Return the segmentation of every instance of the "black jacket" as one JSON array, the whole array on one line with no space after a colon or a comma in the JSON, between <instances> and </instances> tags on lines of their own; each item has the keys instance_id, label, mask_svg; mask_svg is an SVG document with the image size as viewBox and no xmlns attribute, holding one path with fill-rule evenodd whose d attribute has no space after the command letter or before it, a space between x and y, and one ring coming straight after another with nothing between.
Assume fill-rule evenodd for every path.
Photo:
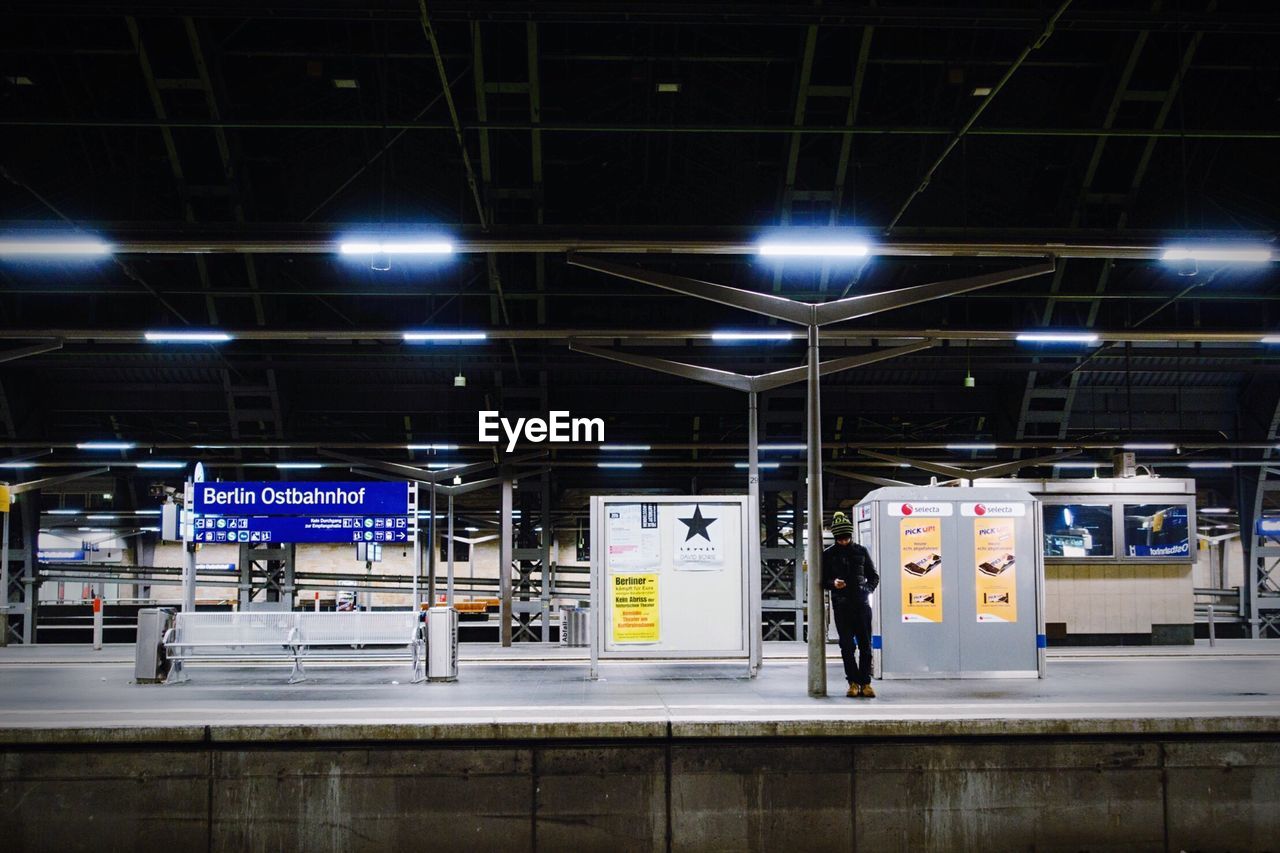
<instances>
[{"instance_id":1,"label":"black jacket","mask_svg":"<svg viewBox=\"0 0 1280 853\"><path fill-rule=\"evenodd\" d=\"M880 579L869 553L863 546L851 542L848 546L833 545L824 550L822 556L822 586L831 591L833 599L849 599L856 595L864 601L867 594L877 587ZM832 583L838 578L844 580L847 585L842 589L836 589Z\"/></svg>"}]
</instances>

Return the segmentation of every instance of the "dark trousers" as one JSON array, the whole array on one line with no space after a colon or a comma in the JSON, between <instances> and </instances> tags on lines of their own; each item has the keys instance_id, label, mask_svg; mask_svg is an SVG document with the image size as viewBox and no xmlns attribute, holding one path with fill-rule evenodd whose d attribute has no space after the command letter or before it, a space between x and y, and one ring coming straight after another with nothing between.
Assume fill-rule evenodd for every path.
<instances>
[{"instance_id":1,"label":"dark trousers","mask_svg":"<svg viewBox=\"0 0 1280 853\"><path fill-rule=\"evenodd\" d=\"M872 657L871 640L871 607L865 600L832 596L833 616L838 635L840 649L847 681L854 684L865 685L870 683ZM855 639L858 648L856 664L854 647Z\"/></svg>"}]
</instances>

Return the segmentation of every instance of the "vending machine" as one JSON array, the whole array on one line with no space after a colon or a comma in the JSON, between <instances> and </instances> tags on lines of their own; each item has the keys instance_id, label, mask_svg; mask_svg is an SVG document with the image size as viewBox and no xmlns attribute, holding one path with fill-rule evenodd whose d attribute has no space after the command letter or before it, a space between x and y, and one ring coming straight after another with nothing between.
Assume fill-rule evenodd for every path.
<instances>
[{"instance_id":1,"label":"vending machine","mask_svg":"<svg viewBox=\"0 0 1280 853\"><path fill-rule=\"evenodd\" d=\"M855 508L855 529L859 543L869 550L882 582L873 595L873 630L874 670L881 678L1043 678L1045 669L1044 570L1038 501L1027 492L1016 488L887 487L870 492Z\"/></svg>"}]
</instances>

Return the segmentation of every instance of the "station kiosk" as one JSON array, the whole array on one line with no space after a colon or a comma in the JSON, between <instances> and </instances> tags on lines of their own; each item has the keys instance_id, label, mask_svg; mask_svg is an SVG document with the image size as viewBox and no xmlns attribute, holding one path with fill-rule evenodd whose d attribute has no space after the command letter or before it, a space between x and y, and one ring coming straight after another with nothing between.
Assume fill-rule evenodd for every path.
<instances>
[{"instance_id":1,"label":"station kiosk","mask_svg":"<svg viewBox=\"0 0 1280 853\"><path fill-rule=\"evenodd\" d=\"M871 491L854 511L857 541L869 550L882 580L873 597L874 672L881 678L1033 678L1045 675L1044 572L1038 501L1026 491L1012 488L890 487Z\"/></svg>"}]
</instances>

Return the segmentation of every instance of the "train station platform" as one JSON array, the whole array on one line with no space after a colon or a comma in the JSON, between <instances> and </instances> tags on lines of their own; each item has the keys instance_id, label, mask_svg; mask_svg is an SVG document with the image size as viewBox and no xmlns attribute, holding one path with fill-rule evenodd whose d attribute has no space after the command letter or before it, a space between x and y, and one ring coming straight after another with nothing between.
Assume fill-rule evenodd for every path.
<instances>
[{"instance_id":1,"label":"train station platform","mask_svg":"<svg viewBox=\"0 0 1280 853\"><path fill-rule=\"evenodd\" d=\"M210 849L396 850L435 837L452 849L534 850L953 849L1266 849L1280 829L1280 643L1221 642L1177 649L1064 649L1051 654L1045 680L877 681L877 700L846 699L836 654L830 655L829 698L808 698L803 646L771 645L758 678L748 679L741 664L607 662L590 682L582 649L465 647L457 683L411 685L407 663L307 664L308 680L290 686L287 666L191 665L189 684L132 685L132 647L18 647L0 650L0 782L19 849L103 849L95 842L109 836L123 849L189 844ZM71 803L94 822L59 821Z\"/></svg>"}]
</instances>

